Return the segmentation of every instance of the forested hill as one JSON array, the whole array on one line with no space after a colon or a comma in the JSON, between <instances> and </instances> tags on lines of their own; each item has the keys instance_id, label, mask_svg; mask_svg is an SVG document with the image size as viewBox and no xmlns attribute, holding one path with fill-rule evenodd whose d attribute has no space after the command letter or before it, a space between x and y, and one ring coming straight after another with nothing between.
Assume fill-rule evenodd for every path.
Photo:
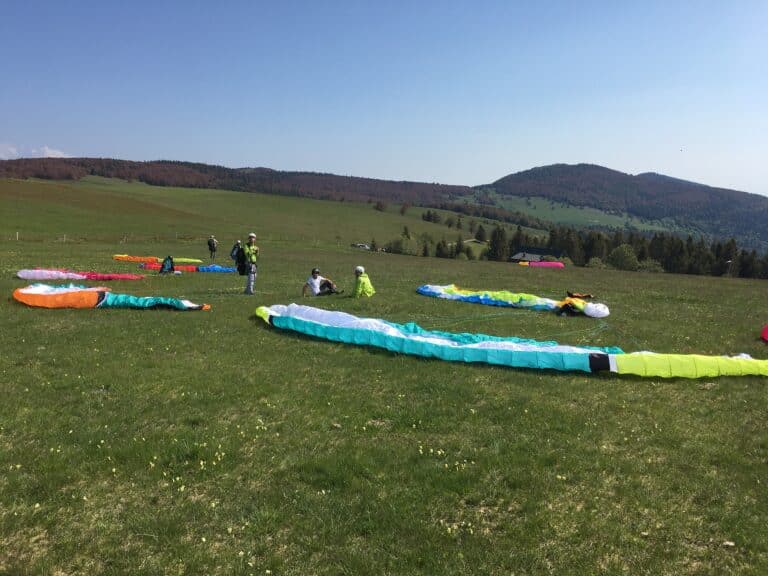
<instances>
[{"instance_id":1,"label":"forested hill","mask_svg":"<svg viewBox=\"0 0 768 576\"><path fill-rule=\"evenodd\" d=\"M78 179L90 175L144 182L151 185L223 189L335 200L392 202L459 210L467 214L497 219L526 226L540 227L535 218L494 205L499 196L541 197L572 206L594 208L608 213L625 214L648 220L668 222L670 230L695 230L712 238L736 238L740 244L764 251L768 248L768 197L708 186L652 173L631 175L599 166L585 164L573 165L559 164L536 168L509 175L488 185L475 187L401 181L392 181L319 173L278 171L266 168L229 168L204 164L172 161L137 162L111 159L76 158L45 158L0 161L0 178Z\"/></svg>"},{"instance_id":2,"label":"forested hill","mask_svg":"<svg viewBox=\"0 0 768 576\"><path fill-rule=\"evenodd\" d=\"M712 236L741 238L752 244L766 245L768 241L768 198L759 195L708 186L652 173L631 175L595 165L583 164L575 165L557 164L537 168L509 175L479 189L491 189L502 196L542 197L569 205L597 208L607 212L624 213L650 220L672 219L683 228L693 228Z\"/></svg>"},{"instance_id":3,"label":"forested hill","mask_svg":"<svg viewBox=\"0 0 768 576\"><path fill-rule=\"evenodd\" d=\"M401 181L392 181L319 173L278 171L266 168L231 168L195 163L168 161L137 162L111 159L79 158L43 158L0 161L0 176L9 178L76 179L92 175L142 182L153 185L201 188L211 188L335 200L361 201L374 200L425 205L434 205L472 195L471 187Z\"/></svg>"}]
</instances>

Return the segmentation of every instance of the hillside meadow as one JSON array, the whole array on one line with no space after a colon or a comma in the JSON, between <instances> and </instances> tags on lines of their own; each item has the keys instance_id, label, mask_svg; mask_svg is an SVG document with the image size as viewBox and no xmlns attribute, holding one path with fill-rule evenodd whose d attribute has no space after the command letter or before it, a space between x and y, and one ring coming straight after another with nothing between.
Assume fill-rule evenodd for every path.
<instances>
[{"instance_id":1,"label":"hillside meadow","mask_svg":"<svg viewBox=\"0 0 768 576\"><path fill-rule=\"evenodd\" d=\"M439 238L445 228L421 221L419 210L378 212L369 204L329 202L222 191L164 188L93 178L78 182L0 181L0 496L0 574L40 575L109 574L334 574L549 574L760 575L768 573L768 398L765 378L661 379L551 372L443 362L317 340L273 329L254 317L255 306L296 302L445 331L511 335L583 345L618 345L626 351L768 355L758 333L768 319L765 282L584 269L542 270L501 263L401 256L355 250L350 243L396 239L404 227ZM26 283L14 276L20 268L58 267L105 272L135 272L135 265L112 261L112 254L207 257L205 240L212 232L220 239L219 262L225 263L231 242L256 230L262 255L255 297L241 294L245 279L234 274L188 274L109 283L114 292L181 297L213 306L209 312L31 309L14 302L12 291ZM569 290L591 292L612 311L604 320L442 301L416 295L417 285L454 283L470 288L513 290L557 298ZM301 285L314 265L347 291L341 296L302 300ZM349 299L355 265L365 265L378 292L371 300Z\"/></svg>"}]
</instances>

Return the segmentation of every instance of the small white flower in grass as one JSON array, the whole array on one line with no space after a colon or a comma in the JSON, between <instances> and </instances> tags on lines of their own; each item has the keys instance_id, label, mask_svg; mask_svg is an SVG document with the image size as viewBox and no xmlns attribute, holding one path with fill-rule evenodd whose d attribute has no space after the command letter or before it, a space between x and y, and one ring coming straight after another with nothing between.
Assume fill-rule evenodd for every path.
<instances>
[{"instance_id":1,"label":"small white flower in grass","mask_svg":"<svg viewBox=\"0 0 768 576\"><path fill-rule=\"evenodd\" d=\"M201 537L201 541L204 543L206 542L206 538L205 537Z\"/></svg>"}]
</instances>

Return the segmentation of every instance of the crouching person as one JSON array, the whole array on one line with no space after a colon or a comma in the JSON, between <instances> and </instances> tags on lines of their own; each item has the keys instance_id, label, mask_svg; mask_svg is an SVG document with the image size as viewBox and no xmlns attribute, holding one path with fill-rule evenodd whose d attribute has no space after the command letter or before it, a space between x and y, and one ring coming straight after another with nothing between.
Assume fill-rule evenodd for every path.
<instances>
[{"instance_id":1,"label":"crouching person","mask_svg":"<svg viewBox=\"0 0 768 576\"><path fill-rule=\"evenodd\" d=\"M358 298L362 296L369 297L375 294L375 290L363 266L357 266L355 269L356 282L353 297Z\"/></svg>"}]
</instances>

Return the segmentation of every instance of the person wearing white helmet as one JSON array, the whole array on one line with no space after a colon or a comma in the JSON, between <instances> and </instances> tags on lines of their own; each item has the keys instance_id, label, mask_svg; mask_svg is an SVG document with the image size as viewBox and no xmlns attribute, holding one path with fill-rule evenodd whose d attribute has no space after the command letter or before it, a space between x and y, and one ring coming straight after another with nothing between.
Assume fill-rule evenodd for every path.
<instances>
[{"instance_id":1,"label":"person wearing white helmet","mask_svg":"<svg viewBox=\"0 0 768 576\"><path fill-rule=\"evenodd\" d=\"M244 294L253 295L255 282L257 275L257 263L259 255L259 247L255 244L256 238L256 234L252 231L248 236L248 241L243 247L247 279Z\"/></svg>"},{"instance_id":2,"label":"person wearing white helmet","mask_svg":"<svg viewBox=\"0 0 768 576\"><path fill-rule=\"evenodd\" d=\"M353 295L356 299L362 296L369 297L375 294L375 290L363 266L356 266L355 271L356 281Z\"/></svg>"}]
</instances>

